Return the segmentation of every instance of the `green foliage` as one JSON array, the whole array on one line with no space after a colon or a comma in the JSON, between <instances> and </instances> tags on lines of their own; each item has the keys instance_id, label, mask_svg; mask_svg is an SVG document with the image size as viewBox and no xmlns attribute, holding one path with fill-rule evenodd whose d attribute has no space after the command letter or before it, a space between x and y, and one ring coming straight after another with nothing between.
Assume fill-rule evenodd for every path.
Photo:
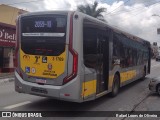
<instances>
[{"instance_id":1,"label":"green foliage","mask_svg":"<svg viewBox=\"0 0 160 120\"><path fill-rule=\"evenodd\" d=\"M88 4L86 5L82 5L78 6L77 10L81 12L91 16L99 19L103 21L105 21L104 16L101 14L104 12L106 12L106 8L101 7L103 8L97 8L98 6L98 2L95 1L93 5Z\"/></svg>"}]
</instances>

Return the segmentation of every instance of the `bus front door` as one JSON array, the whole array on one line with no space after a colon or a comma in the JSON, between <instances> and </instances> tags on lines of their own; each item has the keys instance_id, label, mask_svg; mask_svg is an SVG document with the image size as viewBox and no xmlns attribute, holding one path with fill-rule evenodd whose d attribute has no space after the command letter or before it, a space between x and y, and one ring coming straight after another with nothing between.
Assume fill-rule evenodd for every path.
<instances>
[{"instance_id":1,"label":"bus front door","mask_svg":"<svg viewBox=\"0 0 160 120\"><path fill-rule=\"evenodd\" d=\"M96 71L97 75L97 94L102 92L108 90L108 86L109 70L109 57L108 59L109 53L109 39L108 41L107 37L103 36L98 36L97 41L97 58L98 56L97 63Z\"/></svg>"}]
</instances>

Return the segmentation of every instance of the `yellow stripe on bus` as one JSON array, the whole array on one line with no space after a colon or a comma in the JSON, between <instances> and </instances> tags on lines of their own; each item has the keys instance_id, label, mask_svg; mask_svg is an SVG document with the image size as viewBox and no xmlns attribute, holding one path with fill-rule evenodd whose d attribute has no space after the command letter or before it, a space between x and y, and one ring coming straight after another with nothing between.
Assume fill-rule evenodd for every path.
<instances>
[{"instance_id":1,"label":"yellow stripe on bus","mask_svg":"<svg viewBox=\"0 0 160 120\"><path fill-rule=\"evenodd\" d=\"M95 93L96 93L96 80L92 80L92 81L83 82L82 87L82 96L85 97L86 97Z\"/></svg>"},{"instance_id":2,"label":"yellow stripe on bus","mask_svg":"<svg viewBox=\"0 0 160 120\"><path fill-rule=\"evenodd\" d=\"M120 72L121 82L121 83L131 79L135 77L136 75L136 70L132 70L130 71L125 72L121 73Z\"/></svg>"},{"instance_id":3,"label":"yellow stripe on bus","mask_svg":"<svg viewBox=\"0 0 160 120\"><path fill-rule=\"evenodd\" d=\"M121 83L122 83L135 77L136 77L137 73L136 74L136 70L131 70L129 71L128 71L120 73L120 79ZM112 87L113 79L114 79L114 75L110 75L109 78L109 87Z\"/></svg>"},{"instance_id":4,"label":"yellow stripe on bus","mask_svg":"<svg viewBox=\"0 0 160 120\"><path fill-rule=\"evenodd\" d=\"M96 93L96 80L92 80L92 81L83 82L82 87L82 96L85 97L86 97L95 93ZM131 79L135 77L136 77L136 70L133 70L129 71L120 73L120 75L121 83ZM112 85L114 76L112 75L110 75L109 78L109 85L111 88Z\"/></svg>"}]
</instances>

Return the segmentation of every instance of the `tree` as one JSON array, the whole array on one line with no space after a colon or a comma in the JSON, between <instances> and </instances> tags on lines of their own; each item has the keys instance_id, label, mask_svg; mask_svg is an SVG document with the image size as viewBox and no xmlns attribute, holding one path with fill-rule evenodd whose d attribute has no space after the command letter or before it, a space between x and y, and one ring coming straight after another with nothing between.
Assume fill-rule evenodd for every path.
<instances>
[{"instance_id":1,"label":"tree","mask_svg":"<svg viewBox=\"0 0 160 120\"><path fill-rule=\"evenodd\" d=\"M106 8L100 7L102 8L97 8L98 6L98 2L95 1L93 5L88 4L86 5L81 5L77 7L77 10L81 12L91 16L99 19L103 21L105 21L104 16L101 14L104 12L106 12Z\"/></svg>"}]
</instances>

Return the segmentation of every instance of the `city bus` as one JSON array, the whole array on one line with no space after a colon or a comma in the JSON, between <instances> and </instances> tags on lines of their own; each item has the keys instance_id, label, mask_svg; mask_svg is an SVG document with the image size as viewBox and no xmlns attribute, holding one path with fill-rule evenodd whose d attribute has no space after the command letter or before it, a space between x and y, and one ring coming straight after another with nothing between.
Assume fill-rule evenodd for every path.
<instances>
[{"instance_id":1,"label":"city bus","mask_svg":"<svg viewBox=\"0 0 160 120\"><path fill-rule=\"evenodd\" d=\"M123 31L112 26L107 23L77 11L48 11L44 12L36 12L23 14L18 17L17 22L17 38L15 52L16 59L15 62L15 92L30 94L40 96L49 97L60 100L75 102L81 102L94 100L108 93L112 96L116 96L118 94L120 87L124 86L136 80L143 78L150 73L151 59L151 51L150 42L147 41Z\"/></svg>"}]
</instances>

